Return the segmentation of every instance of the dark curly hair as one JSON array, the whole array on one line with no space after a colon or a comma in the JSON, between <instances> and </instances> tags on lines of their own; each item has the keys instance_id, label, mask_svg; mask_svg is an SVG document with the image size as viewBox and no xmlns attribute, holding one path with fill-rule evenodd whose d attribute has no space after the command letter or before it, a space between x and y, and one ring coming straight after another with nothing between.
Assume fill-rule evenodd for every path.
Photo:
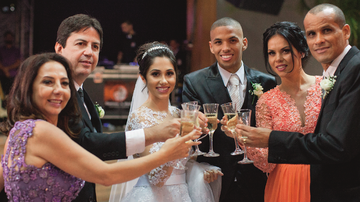
<instances>
[{"instance_id":1,"label":"dark curly hair","mask_svg":"<svg viewBox=\"0 0 360 202\"><path fill-rule=\"evenodd\" d=\"M71 96L65 108L60 112L57 126L71 137L75 137L80 131L77 126L81 117L76 96L72 75L71 65L65 57L55 53L44 53L31 56L22 63L11 90L7 99L7 120L0 124L0 131L7 135L16 122L28 119L41 119L46 120L40 110L35 106L32 98L33 90L33 84L40 68L46 63L52 61L60 63L66 70L69 81L69 85L71 92ZM75 131L69 128L76 128Z\"/></svg>"},{"instance_id":2,"label":"dark curly hair","mask_svg":"<svg viewBox=\"0 0 360 202\"><path fill-rule=\"evenodd\" d=\"M265 65L267 72L275 76L276 75L274 71L272 70L268 61L268 41L275 35L279 35L283 36L288 43L289 44L293 62L294 65L294 52L292 48L292 45L299 53L304 54L304 58L303 56L302 61L303 62L308 58L309 54L309 48L307 44L305 34L297 24L292 22L282 21L284 22L278 22L274 24L266 30L263 34L263 52L265 61ZM290 72L294 71L292 69Z\"/></svg>"},{"instance_id":3,"label":"dark curly hair","mask_svg":"<svg viewBox=\"0 0 360 202\"><path fill-rule=\"evenodd\" d=\"M165 57L169 58L170 61L174 67L175 72L177 72L177 66L176 59L173 53L168 46L159 42L155 41L156 42L146 43L139 47L136 58L138 62L139 66L139 72L146 80L146 75L150 67L153 63L155 57ZM149 51L149 49L154 48L156 47L160 47L156 49L154 49Z\"/></svg>"}]
</instances>

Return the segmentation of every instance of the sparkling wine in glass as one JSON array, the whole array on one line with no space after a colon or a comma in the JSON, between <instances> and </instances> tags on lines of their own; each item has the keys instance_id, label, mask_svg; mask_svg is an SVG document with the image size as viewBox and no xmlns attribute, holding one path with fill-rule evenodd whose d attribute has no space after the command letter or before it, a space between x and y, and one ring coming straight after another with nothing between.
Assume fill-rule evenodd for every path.
<instances>
[{"instance_id":1,"label":"sparkling wine in glass","mask_svg":"<svg viewBox=\"0 0 360 202\"><path fill-rule=\"evenodd\" d=\"M217 120L218 112L218 108L219 104L215 103L209 103L208 104L204 104L203 103L204 113L208 120L208 128L210 132L209 133L209 152L205 154L204 155L204 156L209 157L215 157L219 156L219 154L214 152L213 147L213 135L218 125Z\"/></svg>"},{"instance_id":2,"label":"sparkling wine in glass","mask_svg":"<svg viewBox=\"0 0 360 202\"><path fill-rule=\"evenodd\" d=\"M235 148L234 152L231 153L231 155L239 155L244 153L240 148L238 144L238 142L236 136L235 128L238 121L237 115L236 112L236 104L231 102L223 104L222 103L221 107L227 119L227 127L231 132L233 135L235 144Z\"/></svg>"},{"instance_id":3,"label":"sparkling wine in glass","mask_svg":"<svg viewBox=\"0 0 360 202\"><path fill-rule=\"evenodd\" d=\"M186 102L182 104L182 108L186 110L194 111L198 111L200 108L200 106L199 106L197 101L189 101L191 102ZM195 146L195 151L190 155L193 156L197 156L205 154L205 153L200 150L198 145ZM199 127L199 122L198 117L196 120L196 124L195 125ZM198 139L194 140L196 142L200 139L204 137L204 136Z\"/></svg>"},{"instance_id":4,"label":"sparkling wine in glass","mask_svg":"<svg viewBox=\"0 0 360 202\"><path fill-rule=\"evenodd\" d=\"M237 110L238 119L240 124L244 124L245 125L250 126L251 116L251 109L242 109L238 111ZM244 145L244 159L238 162L240 164L249 164L253 163L253 161L247 158L247 151L245 143ZM244 138L244 139L248 138L247 136L243 136L240 138Z\"/></svg>"},{"instance_id":5,"label":"sparkling wine in glass","mask_svg":"<svg viewBox=\"0 0 360 202\"><path fill-rule=\"evenodd\" d=\"M196 110L193 111L189 110L181 110L180 112L181 116L181 120L180 133L181 136L187 135L189 133L193 130L196 123L196 120L198 115L198 111ZM184 170L186 169L185 165L182 164L181 160L178 160L177 165L173 168Z\"/></svg>"}]
</instances>

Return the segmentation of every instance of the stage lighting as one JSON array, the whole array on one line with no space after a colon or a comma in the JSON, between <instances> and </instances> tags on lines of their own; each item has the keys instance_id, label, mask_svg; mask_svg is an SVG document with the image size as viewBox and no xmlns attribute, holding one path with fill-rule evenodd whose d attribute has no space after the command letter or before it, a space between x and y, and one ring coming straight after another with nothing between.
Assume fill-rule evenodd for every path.
<instances>
[{"instance_id":1,"label":"stage lighting","mask_svg":"<svg viewBox=\"0 0 360 202\"><path fill-rule=\"evenodd\" d=\"M8 1L3 1L0 5L1 11L4 13L10 13L15 11L16 9L16 3L15 1L11 1L7 0Z\"/></svg>"}]
</instances>

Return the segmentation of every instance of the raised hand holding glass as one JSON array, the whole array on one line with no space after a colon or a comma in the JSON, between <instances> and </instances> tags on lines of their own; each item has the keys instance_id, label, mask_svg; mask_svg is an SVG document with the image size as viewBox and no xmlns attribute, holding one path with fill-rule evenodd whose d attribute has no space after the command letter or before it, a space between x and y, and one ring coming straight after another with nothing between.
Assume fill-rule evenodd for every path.
<instances>
[{"instance_id":1,"label":"raised hand holding glass","mask_svg":"<svg viewBox=\"0 0 360 202\"><path fill-rule=\"evenodd\" d=\"M235 151L230 154L232 155L239 155L244 153L240 148L238 144L238 142L236 136L235 128L238 121L236 110L236 104L232 102L228 102L230 103L225 103L221 105L222 111L223 109L224 114L227 119L227 127L231 132L234 138L235 144Z\"/></svg>"},{"instance_id":2,"label":"raised hand holding glass","mask_svg":"<svg viewBox=\"0 0 360 202\"><path fill-rule=\"evenodd\" d=\"M237 110L238 119L240 124L244 124L245 125L250 126L251 114L251 109L242 109L238 111ZM247 158L246 142L246 140L249 137L243 136L240 138L246 139L243 141L244 147L244 159L238 162L240 164L248 164L253 163L253 161Z\"/></svg>"}]
</instances>

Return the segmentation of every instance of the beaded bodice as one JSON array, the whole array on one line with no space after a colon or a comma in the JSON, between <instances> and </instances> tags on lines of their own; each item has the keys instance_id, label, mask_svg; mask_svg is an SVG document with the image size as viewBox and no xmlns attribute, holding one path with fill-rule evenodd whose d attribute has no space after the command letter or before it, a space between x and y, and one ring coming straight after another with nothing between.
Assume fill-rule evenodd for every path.
<instances>
[{"instance_id":1,"label":"beaded bodice","mask_svg":"<svg viewBox=\"0 0 360 202\"><path fill-rule=\"evenodd\" d=\"M256 109L256 119L257 127L261 127L279 131L286 131L297 132L305 134L314 132L321 107L321 88L319 84L322 78L317 76L315 84L308 88L304 108L305 120L304 125L302 125L299 112L296 106L295 100L288 94L280 90L278 86L262 95L257 102ZM270 172L275 168L276 164L269 164L267 160L268 158L268 148L255 148L247 147L248 151L248 155L250 159L254 160L254 165L264 172Z\"/></svg>"},{"instance_id":2,"label":"beaded bodice","mask_svg":"<svg viewBox=\"0 0 360 202\"><path fill-rule=\"evenodd\" d=\"M167 112L154 111L149 108L145 106L141 106L130 114L128 120L126 131L139 129L148 128L159 124L163 122L167 115ZM171 167L175 166L178 161L172 161L158 167L149 172L148 176L150 184L156 185L167 180L171 176L167 172L167 167ZM165 142L158 142L154 143L150 149L150 154L158 151ZM173 117L179 117L179 110L175 107L169 106L169 111ZM178 174L185 171L173 169L172 174ZM185 158L184 161L188 161Z\"/></svg>"},{"instance_id":3,"label":"beaded bodice","mask_svg":"<svg viewBox=\"0 0 360 202\"><path fill-rule=\"evenodd\" d=\"M33 129L35 126L35 122L41 120L31 120L19 121L15 123L9 134L9 139L7 148L5 154L2 158L1 165L2 163L5 185L5 191L8 197L9 201L52 201L64 201L69 202L76 198L77 195L84 185L84 181L66 173L50 163L46 163L40 168L25 163L25 157L27 140L33 136Z\"/></svg>"}]
</instances>

